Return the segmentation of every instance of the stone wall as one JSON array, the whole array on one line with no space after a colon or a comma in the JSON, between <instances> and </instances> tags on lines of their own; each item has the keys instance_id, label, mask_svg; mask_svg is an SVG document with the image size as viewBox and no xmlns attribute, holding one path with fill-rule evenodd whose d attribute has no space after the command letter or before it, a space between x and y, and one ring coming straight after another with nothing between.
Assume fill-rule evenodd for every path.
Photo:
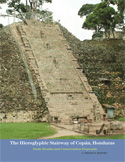
<instances>
[{"instance_id":1,"label":"stone wall","mask_svg":"<svg viewBox=\"0 0 125 162\"><path fill-rule=\"evenodd\" d=\"M114 31L114 35L114 37L112 32L110 32L110 38L114 38L115 35L116 40L117 39L123 39L124 41L125 33L124 32L118 31ZM103 39L107 38L105 36L105 32L103 35Z\"/></svg>"},{"instance_id":2,"label":"stone wall","mask_svg":"<svg viewBox=\"0 0 125 162\"><path fill-rule=\"evenodd\" d=\"M11 31L9 27L4 27L0 32L0 70L0 85L1 83L0 90L0 109L1 117L0 122L19 122L35 121L42 120L42 118L46 115L47 111L46 104L40 90L40 88L33 70L32 69L28 64L27 67L30 72L31 77L37 93L37 97L38 98L34 99L34 95L32 89L29 79L24 61L21 56L21 55L18 44L17 43L13 36ZM14 117L13 113L17 113L16 117ZM35 113L36 117L34 119L33 117ZM7 113L7 119L5 116ZM17 117L18 115L19 119Z\"/></svg>"},{"instance_id":3,"label":"stone wall","mask_svg":"<svg viewBox=\"0 0 125 162\"><path fill-rule=\"evenodd\" d=\"M18 111L19 110L15 111L3 113L0 114L0 123L8 123L12 122L10 123L19 122L24 122L22 123L27 122L46 122L48 121L47 116L47 115L46 113L43 117L43 114L41 115L42 114L37 111L26 111L20 110Z\"/></svg>"},{"instance_id":4,"label":"stone wall","mask_svg":"<svg viewBox=\"0 0 125 162\"><path fill-rule=\"evenodd\" d=\"M1 113L0 116L0 122L4 123L9 122L13 122L11 123L16 122L33 122L34 120L34 118L37 113L36 111L27 111L29 112L25 111L12 111L14 112Z\"/></svg>"},{"instance_id":5,"label":"stone wall","mask_svg":"<svg viewBox=\"0 0 125 162\"><path fill-rule=\"evenodd\" d=\"M124 54L125 48L125 41L123 40L110 40L98 41L90 40L80 41L76 38L66 29L62 26L60 25L61 30L62 30L65 37L68 41L72 49L75 56L78 60L79 64L83 70L83 72L87 78L94 92L97 96L101 104L109 104L115 106L115 117L124 117L125 113L125 97L124 93L125 83L125 52ZM110 81L111 85L109 86L104 83L103 78L104 80L106 79Z\"/></svg>"}]
</instances>

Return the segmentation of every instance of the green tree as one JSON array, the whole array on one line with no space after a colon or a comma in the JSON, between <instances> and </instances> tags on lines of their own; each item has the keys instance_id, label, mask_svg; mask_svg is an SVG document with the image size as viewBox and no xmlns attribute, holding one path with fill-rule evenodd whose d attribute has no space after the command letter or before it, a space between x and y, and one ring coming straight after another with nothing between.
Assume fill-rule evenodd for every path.
<instances>
[{"instance_id":1,"label":"green tree","mask_svg":"<svg viewBox=\"0 0 125 162\"><path fill-rule=\"evenodd\" d=\"M26 0L26 4L30 6L30 8L32 11L36 11L39 7L43 5L44 2L51 3L52 3L52 0Z\"/></svg>"},{"instance_id":2,"label":"green tree","mask_svg":"<svg viewBox=\"0 0 125 162\"><path fill-rule=\"evenodd\" d=\"M98 4L86 4L82 6L78 12L78 15L81 17L86 16L93 12L93 11L97 5Z\"/></svg>"},{"instance_id":3,"label":"green tree","mask_svg":"<svg viewBox=\"0 0 125 162\"><path fill-rule=\"evenodd\" d=\"M46 10L42 10L42 11L38 9L37 10L37 18L41 21L47 23L53 22L53 18L52 14L54 14L50 11Z\"/></svg>"},{"instance_id":4,"label":"green tree","mask_svg":"<svg viewBox=\"0 0 125 162\"><path fill-rule=\"evenodd\" d=\"M7 3L8 5L9 10L8 8L6 12L11 15L14 15L14 17L16 13L17 14L18 12L18 16L17 17L21 19L22 20L27 24L23 15L23 13L26 13L27 12L26 7L24 4L24 3L21 2L21 0L12 0Z\"/></svg>"},{"instance_id":5,"label":"green tree","mask_svg":"<svg viewBox=\"0 0 125 162\"><path fill-rule=\"evenodd\" d=\"M124 27L124 23L125 9L125 1L123 0L116 0L116 2L118 10L118 16L117 17L118 25L121 26L122 30Z\"/></svg>"},{"instance_id":6,"label":"green tree","mask_svg":"<svg viewBox=\"0 0 125 162\"><path fill-rule=\"evenodd\" d=\"M6 3L6 0L0 0L0 4ZM3 9L1 7L0 5L0 9Z\"/></svg>"},{"instance_id":7,"label":"green tree","mask_svg":"<svg viewBox=\"0 0 125 162\"><path fill-rule=\"evenodd\" d=\"M3 24L0 24L0 29L3 28Z\"/></svg>"},{"instance_id":8,"label":"green tree","mask_svg":"<svg viewBox=\"0 0 125 162\"><path fill-rule=\"evenodd\" d=\"M98 19L93 13L89 15L88 15L84 23L83 24L82 28L91 30L95 30L96 34L97 33L101 30L102 27L103 26L98 23Z\"/></svg>"},{"instance_id":9,"label":"green tree","mask_svg":"<svg viewBox=\"0 0 125 162\"><path fill-rule=\"evenodd\" d=\"M7 2L7 0L0 0L1 5L2 4Z\"/></svg>"},{"instance_id":10,"label":"green tree","mask_svg":"<svg viewBox=\"0 0 125 162\"><path fill-rule=\"evenodd\" d=\"M97 18L97 22L98 26L102 26L100 27L105 30L105 33L106 37L110 37L110 33L109 30L112 30L114 36L114 29L117 23L116 15L118 14L112 6L111 8L107 2L101 2L103 3L99 3L96 7L93 12L93 15Z\"/></svg>"},{"instance_id":11,"label":"green tree","mask_svg":"<svg viewBox=\"0 0 125 162\"><path fill-rule=\"evenodd\" d=\"M110 33L109 31L111 30L114 36L114 29L117 27L123 29L124 29L124 21L125 5L125 1L123 0L101 0L102 2L98 4L92 5L94 4L86 4L81 7L78 13L79 16L81 17L86 16L86 18L83 24L82 28L91 30L95 30L95 33L99 33L100 31L100 30L104 29L105 31L105 35L108 37L110 37ZM112 7L110 6L113 5L117 5L117 11Z\"/></svg>"},{"instance_id":12,"label":"green tree","mask_svg":"<svg viewBox=\"0 0 125 162\"><path fill-rule=\"evenodd\" d=\"M108 4L117 5L118 14L117 14L116 18L118 25L122 27L123 29L124 25L124 21L125 9L125 0L101 0L107 2Z\"/></svg>"},{"instance_id":13,"label":"green tree","mask_svg":"<svg viewBox=\"0 0 125 162\"><path fill-rule=\"evenodd\" d=\"M36 14L37 16L43 13L40 8L43 4L45 2L50 2L51 4L52 0L26 0L25 3L20 0L11 0L8 2L8 6L9 10L8 8L7 13L12 15L17 14L17 17L22 20L26 23L25 19L35 19ZM45 12L47 13L47 9ZM49 10L48 13L49 14L50 14Z\"/></svg>"},{"instance_id":14,"label":"green tree","mask_svg":"<svg viewBox=\"0 0 125 162\"><path fill-rule=\"evenodd\" d=\"M105 30L105 34L107 38L108 36L109 38L110 34L109 30L112 30L114 36L114 29L117 23L118 23L118 19L116 17L118 14L113 7L109 6L110 3L103 1L105 2L102 2L96 5L92 12L86 17L86 19L83 24L82 28L88 29L91 30L95 30L95 33L99 33L101 29L104 29Z\"/></svg>"}]
</instances>

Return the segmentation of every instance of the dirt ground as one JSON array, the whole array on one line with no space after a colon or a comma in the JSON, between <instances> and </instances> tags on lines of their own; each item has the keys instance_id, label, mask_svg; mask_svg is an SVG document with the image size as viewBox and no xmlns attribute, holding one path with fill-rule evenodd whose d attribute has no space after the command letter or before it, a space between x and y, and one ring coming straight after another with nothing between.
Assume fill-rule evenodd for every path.
<instances>
[{"instance_id":1,"label":"dirt ground","mask_svg":"<svg viewBox=\"0 0 125 162\"><path fill-rule=\"evenodd\" d=\"M73 136L84 135L80 133L79 133L69 130L62 128L57 127L52 125L51 127L53 127L57 132L57 133L51 136L38 138L41 139L50 139L63 136Z\"/></svg>"},{"instance_id":2,"label":"dirt ground","mask_svg":"<svg viewBox=\"0 0 125 162\"><path fill-rule=\"evenodd\" d=\"M56 131L57 133L51 136L46 137L42 137L38 139L50 139L58 137L67 136L76 136L85 135L82 133L78 133L74 131L67 129L59 127L52 125L50 126L53 127ZM125 134L125 123L123 120L122 125L123 123L123 130Z\"/></svg>"}]
</instances>

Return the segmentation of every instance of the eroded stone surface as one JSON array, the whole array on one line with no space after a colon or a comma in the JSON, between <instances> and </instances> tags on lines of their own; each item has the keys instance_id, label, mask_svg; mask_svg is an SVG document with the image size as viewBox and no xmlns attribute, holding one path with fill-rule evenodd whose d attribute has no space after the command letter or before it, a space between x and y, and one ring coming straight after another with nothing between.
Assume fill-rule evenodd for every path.
<instances>
[{"instance_id":1,"label":"eroded stone surface","mask_svg":"<svg viewBox=\"0 0 125 162\"><path fill-rule=\"evenodd\" d=\"M58 25L56 24L49 25L40 23L41 22L36 21L35 24L31 21L26 21L28 22L28 26L22 24L20 25L13 26L13 31L19 42L23 41L24 46L22 49L29 59L29 63L37 74L37 78L44 98L47 103L47 108L48 106L50 116L49 121L51 122L56 121L68 124L70 124L73 116L83 117L87 117L88 119L95 120L94 115L94 104L98 109L98 120L101 120L104 113L102 108L95 95L88 93L92 90L87 81L73 55L70 47L68 43L64 37ZM29 47L25 46L28 40L29 44Z\"/></svg>"}]
</instances>

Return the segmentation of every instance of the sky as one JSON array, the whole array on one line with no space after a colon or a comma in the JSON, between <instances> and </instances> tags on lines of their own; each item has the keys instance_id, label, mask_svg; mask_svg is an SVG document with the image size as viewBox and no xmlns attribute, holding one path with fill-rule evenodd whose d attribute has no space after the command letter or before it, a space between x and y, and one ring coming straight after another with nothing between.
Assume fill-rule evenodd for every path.
<instances>
[{"instance_id":1,"label":"sky","mask_svg":"<svg viewBox=\"0 0 125 162\"><path fill-rule=\"evenodd\" d=\"M65 27L74 35L81 40L91 39L93 33L94 32L90 30L86 30L82 29L82 25L85 19L85 17L81 18L78 16L78 12L80 8L81 8L83 4L89 3L94 4L94 3L98 3L102 0L52 0L52 3L46 3L43 5L43 9L48 9L53 12L53 17L54 21L60 21L61 24ZM2 21L2 24L7 25L12 23L16 21L18 21L18 19L10 18L0 17L0 24ZM6 5L0 5L2 6L2 10L0 10L0 13L6 13Z\"/></svg>"},{"instance_id":2,"label":"sky","mask_svg":"<svg viewBox=\"0 0 125 162\"><path fill-rule=\"evenodd\" d=\"M84 18L80 18L80 16L78 16L78 12L82 5L88 3L92 4L101 2L101 0L53 0L52 4L44 4L44 7L49 9L49 10L53 12L53 17L56 21L60 20L60 23L65 27L74 35L81 40L90 39L91 39L93 33L94 32L90 30L86 30L82 29L82 25L85 19L85 16Z\"/></svg>"}]
</instances>

